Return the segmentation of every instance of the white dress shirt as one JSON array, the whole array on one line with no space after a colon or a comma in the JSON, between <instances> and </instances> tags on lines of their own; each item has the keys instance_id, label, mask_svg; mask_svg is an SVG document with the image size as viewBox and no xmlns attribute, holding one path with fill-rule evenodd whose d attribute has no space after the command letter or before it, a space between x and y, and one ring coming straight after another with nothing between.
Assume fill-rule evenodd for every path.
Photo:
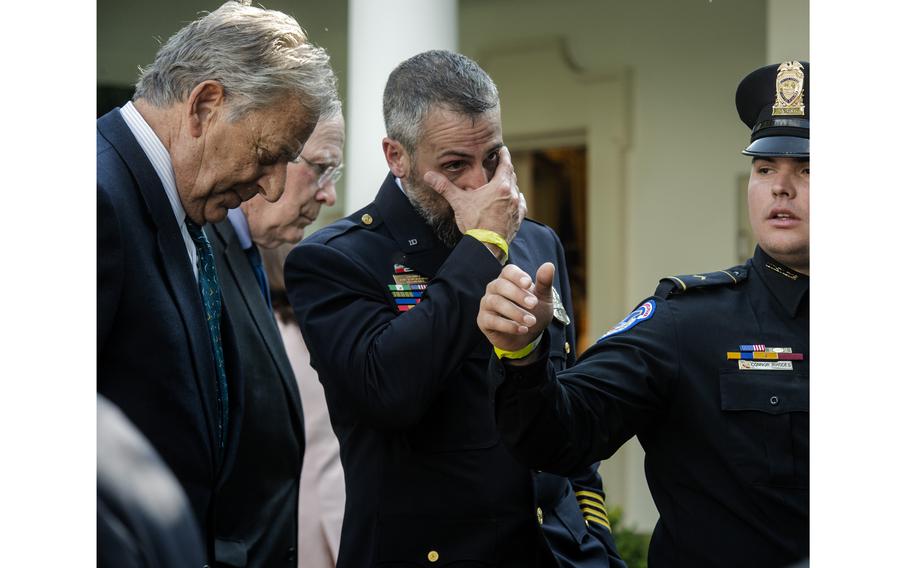
<instances>
[{"instance_id":1,"label":"white dress shirt","mask_svg":"<svg viewBox=\"0 0 910 568\"><path fill-rule=\"evenodd\" d=\"M159 138L131 102L127 102L120 110L121 115L155 170L165 190L166 195L170 203L186 247L187 253L193 269L194 275L198 282L198 275L196 247L190 236L185 223L186 214L177 191L175 176L171 160L167 150Z\"/></svg>"}]
</instances>

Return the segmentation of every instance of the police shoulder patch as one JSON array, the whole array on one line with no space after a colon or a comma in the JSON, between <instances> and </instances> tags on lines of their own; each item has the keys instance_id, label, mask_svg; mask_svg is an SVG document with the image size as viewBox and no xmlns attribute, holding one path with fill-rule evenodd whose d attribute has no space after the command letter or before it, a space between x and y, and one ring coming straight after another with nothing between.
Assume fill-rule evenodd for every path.
<instances>
[{"instance_id":1,"label":"police shoulder patch","mask_svg":"<svg viewBox=\"0 0 910 568\"><path fill-rule=\"evenodd\" d=\"M626 331L644 321L648 320L653 316L656 309L656 304L654 300L648 300L640 305L622 320L598 339L598 342L606 338Z\"/></svg>"},{"instance_id":2,"label":"police shoulder patch","mask_svg":"<svg viewBox=\"0 0 910 568\"><path fill-rule=\"evenodd\" d=\"M723 270L706 273L671 276L661 279L654 295L665 299L672 294L684 293L693 289L724 285L736 285L748 279L748 270L746 266L742 265Z\"/></svg>"}]
</instances>

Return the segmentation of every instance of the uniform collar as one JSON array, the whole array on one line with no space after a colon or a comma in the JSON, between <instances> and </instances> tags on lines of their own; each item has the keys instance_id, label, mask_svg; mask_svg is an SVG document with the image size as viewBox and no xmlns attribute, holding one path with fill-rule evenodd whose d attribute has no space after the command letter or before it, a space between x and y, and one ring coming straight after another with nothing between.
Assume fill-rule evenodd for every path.
<instances>
[{"instance_id":1,"label":"uniform collar","mask_svg":"<svg viewBox=\"0 0 910 568\"><path fill-rule=\"evenodd\" d=\"M411 254L438 248L446 248L444 244L438 239L430 226L419 214L397 183L395 178L390 172L380 189L375 202L376 207L384 223L397 242L401 251L407 254Z\"/></svg>"},{"instance_id":2,"label":"uniform collar","mask_svg":"<svg viewBox=\"0 0 910 568\"><path fill-rule=\"evenodd\" d=\"M755 270L764 284L768 287L772 294L793 318L795 316L804 298L808 299L809 291L809 277L795 271L774 259L757 246L752 260Z\"/></svg>"}]
</instances>

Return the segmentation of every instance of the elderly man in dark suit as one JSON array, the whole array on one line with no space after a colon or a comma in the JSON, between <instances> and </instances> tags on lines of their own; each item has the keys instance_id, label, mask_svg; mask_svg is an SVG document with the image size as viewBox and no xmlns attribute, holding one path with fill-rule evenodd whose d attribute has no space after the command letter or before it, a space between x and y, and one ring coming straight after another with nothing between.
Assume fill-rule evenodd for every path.
<instances>
[{"instance_id":1,"label":"elderly man in dark suit","mask_svg":"<svg viewBox=\"0 0 910 568\"><path fill-rule=\"evenodd\" d=\"M315 220L323 203L330 206L335 202L334 185L341 162L344 132L340 101L335 101L320 119L297 161L289 165L285 191L277 203L270 203L262 196L258 196L229 211L227 220L207 226L205 230L214 248L216 267L227 307L242 355L240 362L244 381L244 403L241 432L234 465L218 495L220 509L216 524L216 561L219 566L297 566L297 524L299 481L304 453L304 423L299 390L271 308L268 283L257 246L273 248L283 243L295 244L302 239L304 228Z\"/></svg>"},{"instance_id":2,"label":"elderly man in dark suit","mask_svg":"<svg viewBox=\"0 0 910 568\"><path fill-rule=\"evenodd\" d=\"M210 245L201 226L224 219L228 210L259 193L269 200L277 200L283 191L287 164L297 157L326 105L336 97L334 78L324 51L310 44L297 22L285 14L231 2L187 25L168 40L138 79L134 100L100 118L97 124L97 325L98 391L116 404L149 440L182 485L204 536L210 561L214 550L215 491L230 468L239 435L242 388L233 335L225 312Z\"/></svg>"}]
</instances>

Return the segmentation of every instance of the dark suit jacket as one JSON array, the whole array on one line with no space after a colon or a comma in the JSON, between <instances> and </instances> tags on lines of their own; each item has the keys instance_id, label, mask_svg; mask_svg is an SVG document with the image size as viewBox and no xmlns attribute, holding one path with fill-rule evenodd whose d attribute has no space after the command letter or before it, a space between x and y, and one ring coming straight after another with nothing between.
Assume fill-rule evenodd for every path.
<instances>
[{"instance_id":1,"label":"dark suit jacket","mask_svg":"<svg viewBox=\"0 0 910 568\"><path fill-rule=\"evenodd\" d=\"M570 479L534 472L518 463L501 443L494 419L492 391L486 372L492 349L476 326L476 315L487 284L502 268L482 243L465 236L452 250L441 244L389 175L372 204L311 236L293 250L284 267L288 292L318 375L324 386L333 427L339 439L346 483L346 507L337 567L470 565L521 566L555 566L557 556L563 566L607 566L616 555L609 529L582 512L578 504L587 491L595 494L591 501L603 499L602 484L593 464ZM546 260L556 263L558 291L571 314L571 297L562 247L551 228L526 220L510 246L510 261L530 272ZM549 332L555 337L551 358L560 367L574 361L574 327L554 320Z\"/></svg>"},{"instance_id":2,"label":"dark suit jacket","mask_svg":"<svg viewBox=\"0 0 910 568\"><path fill-rule=\"evenodd\" d=\"M272 312L266 303L245 253L230 222L226 220L205 228L213 249L225 304L230 313L241 354L240 360L244 381L244 413L237 456L233 468L218 495L220 507L217 521L216 559L220 565L259 567L296 566L298 494L304 449L303 415L298 387Z\"/></svg>"},{"instance_id":3,"label":"dark suit jacket","mask_svg":"<svg viewBox=\"0 0 910 568\"><path fill-rule=\"evenodd\" d=\"M136 568L158 566L178 568L198 568L204 565L204 548L198 527L186 497L178 482L145 438L116 406L99 394L97 398L97 549L99 568ZM152 493L146 489L151 486L156 488Z\"/></svg>"},{"instance_id":4,"label":"dark suit jacket","mask_svg":"<svg viewBox=\"0 0 910 568\"><path fill-rule=\"evenodd\" d=\"M149 440L184 487L211 555L214 545L214 492L225 470L229 469L239 434L242 394L235 343L226 311L222 311L222 332L229 390L229 419L226 444L222 450L216 435L216 370L198 286L172 209L158 176L117 109L97 120L97 325L98 391L120 407L127 416Z\"/></svg>"}]
</instances>

